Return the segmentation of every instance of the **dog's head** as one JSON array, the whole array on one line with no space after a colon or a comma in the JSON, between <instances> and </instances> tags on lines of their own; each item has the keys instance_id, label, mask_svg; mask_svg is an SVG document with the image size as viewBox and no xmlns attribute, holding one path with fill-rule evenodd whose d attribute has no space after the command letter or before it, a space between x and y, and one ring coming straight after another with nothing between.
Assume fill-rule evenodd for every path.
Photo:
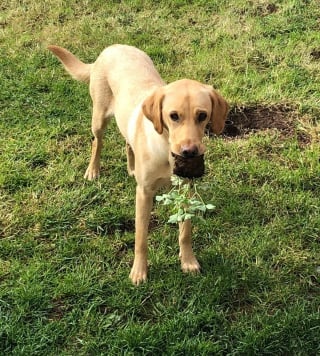
<instances>
[{"instance_id":1,"label":"dog's head","mask_svg":"<svg viewBox=\"0 0 320 356\"><path fill-rule=\"evenodd\" d=\"M181 166L189 167L184 169L188 173L180 175L187 176L198 176L202 175L204 170L203 161L200 157L204 155L205 148L202 142L206 126L211 125L212 131L217 134L221 133L223 130L229 107L226 101L210 86L202 84L196 81L184 79L159 88L144 101L142 108L144 115L153 122L155 130L161 135L164 129L168 129L170 149L176 160L176 169L175 173L179 175L180 170L177 166ZM201 166L198 173L194 172L200 163Z\"/></svg>"}]
</instances>

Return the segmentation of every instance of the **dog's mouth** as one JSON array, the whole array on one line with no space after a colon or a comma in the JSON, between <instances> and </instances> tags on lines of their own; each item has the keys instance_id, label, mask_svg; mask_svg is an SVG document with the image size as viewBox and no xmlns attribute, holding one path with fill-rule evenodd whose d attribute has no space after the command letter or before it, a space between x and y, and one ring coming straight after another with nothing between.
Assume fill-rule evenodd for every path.
<instances>
[{"instance_id":1,"label":"dog's mouth","mask_svg":"<svg viewBox=\"0 0 320 356\"><path fill-rule=\"evenodd\" d=\"M174 162L173 173L178 176L184 178L198 178L204 175L205 168L204 163L204 155L201 155L189 158L178 155L171 152L172 155L174 159Z\"/></svg>"}]
</instances>

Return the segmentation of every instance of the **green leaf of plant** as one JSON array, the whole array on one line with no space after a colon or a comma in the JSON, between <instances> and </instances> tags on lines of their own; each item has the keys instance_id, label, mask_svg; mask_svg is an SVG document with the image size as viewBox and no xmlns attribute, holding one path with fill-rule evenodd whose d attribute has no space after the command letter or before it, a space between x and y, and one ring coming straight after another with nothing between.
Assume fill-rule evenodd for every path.
<instances>
[{"instance_id":1,"label":"green leaf of plant","mask_svg":"<svg viewBox=\"0 0 320 356\"><path fill-rule=\"evenodd\" d=\"M215 209L215 206L211 204L207 204L206 207L208 210L212 210Z\"/></svg>"},{"instance_id":2,"label":"green leaf of plant","mask_svg":"<svg viewBox=\"0 0 320 356\"><path fill-rule=\"evenodd\" d=\"M186 213L184 216L184 220L188 220L193 219L191 218L195 216L195 215L190 213Z\"/></svg>"},{"instance_id":3,"label":"green leaf of plant","mask_svg":"<svg viewBox=\"0 0 320 356\"><path fill-rule=\"evenodd\" d=\"M206 206L202 204L198 206L197 209L198 210L202 212L205 212L206 210Z\"/></svg>"},{"instance_id":4,"label":"green leaf of plant","mask_svg":"<svg viewBox=\"0 0 320 356\"><path fill-rule=\"evenodd\" d=\"M174 214L170 216L168 222L169 223L176 223L178 222L178 218L177 214Z\"/></svg>"}]
</instances>

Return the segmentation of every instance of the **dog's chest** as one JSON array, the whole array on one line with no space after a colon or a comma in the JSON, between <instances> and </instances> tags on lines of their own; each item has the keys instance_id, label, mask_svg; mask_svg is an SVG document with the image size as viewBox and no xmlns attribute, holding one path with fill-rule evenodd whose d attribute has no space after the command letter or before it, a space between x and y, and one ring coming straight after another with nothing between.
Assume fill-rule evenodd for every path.
<instances>
[{"instance_id":1,"label":"dog's chest","mask_svg":"<svg viewBox=\"0 0 320 356\"><path fill-rule=\"evenodd\" d=\"M128 121L127 129L126 138L131 147L134 148L135 146L136 137L137 133L138 121L139 116L141 113L141 105L138 105L134 110Z\"/></svg>"},{"instance_id":2,"label":"dog's chest","mask_svg":"<svg viewBox=\"0 0 320 356\"><path fill-rule=\"evenodd\" d=\"M143 119L144 135L144 144L151 157L153 157L157 163L159 165L167 163L169 154L169 148L168 139L166 136L165 132L161 135L156 131L152 122L145 118Z\"/></svg>"},{"instance_id":3,"label":"dog's chest","mask_svg":"<svg viewBox=\"0 0 320 356\"><path fill-rule=\"evenodd\" d=\"M128 122L126 139L136 154L140 151L147 152L150 157L154 158L158 161L159 165L168 160L169 150L168 140L165 136L165 133L161 135L157 133L152 122L144 117L141 111L141 106L139 105L133 112Z\"/></svg>"}]
</instances>

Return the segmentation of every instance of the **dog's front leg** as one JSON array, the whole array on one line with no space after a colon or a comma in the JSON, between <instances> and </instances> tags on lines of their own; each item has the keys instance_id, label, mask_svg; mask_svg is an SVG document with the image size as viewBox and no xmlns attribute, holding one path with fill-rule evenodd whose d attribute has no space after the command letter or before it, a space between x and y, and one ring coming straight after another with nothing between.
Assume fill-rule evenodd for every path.
<instances>
[{"instance_id":1,"label":"dog's front leg","mask_svg":"<svg viewBox=\"0 0 320 356\"><path fill-rule=\"evenodd\" d=\"M150 217L153 201L154 192L138 185L136 189L136 218L135 225L136 223L135 232L135 253L133 266L131 270L130 277L132 281L136 286L143 282L147 279L147 241L148 229Z\"/></svg>"},{"instance_id":2,"label":"dog's front leg","mask_svg":"<svg viewBox=\"0 0 320 356\"><path fill-rule=\"evenodd\" d=\"M192 229L190 220L187 220L179 224L179 240L180 252L179 256L181 260L181 267L184 272L200 272L200 266L193 252L192 247L191 231Z\"/></svg>"}]
</instances>

